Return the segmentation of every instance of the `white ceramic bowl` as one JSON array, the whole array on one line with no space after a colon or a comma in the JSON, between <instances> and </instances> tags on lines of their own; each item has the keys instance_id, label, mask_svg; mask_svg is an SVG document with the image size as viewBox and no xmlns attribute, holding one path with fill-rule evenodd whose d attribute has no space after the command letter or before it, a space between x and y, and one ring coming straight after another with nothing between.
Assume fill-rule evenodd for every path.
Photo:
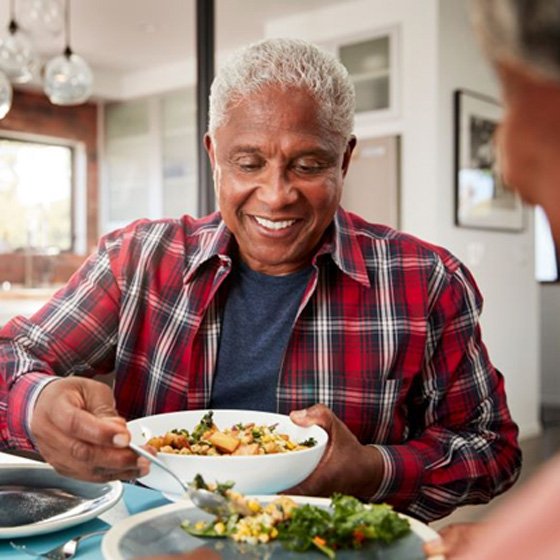
<instances>
[{"instance_id":1,"label":"white ceramic bowl","mask_svg":"<svg viewBox=\"0 0 560 560\"><path fill-rule=\"evenodd\" d=\"M320 426L302 427L295 424L285 415L257 411L241 410L214 410L213 420L219 429L226 429L238 423L248 423L253 422L258 425L267 425L278 424L277 433L286 434L294 441L298 442L313 437L317 441L316 445L305 450L278 454L247 456L204 456L158 453L158 457L168 465L182 480L189 482L198 474L202 475L206 482L225 482L230 480L235 482L234 490L246 494L272 494L288 489L304 480L317 466L325 450L328 439L327 433ZM186 429L191 431L209 410L194 410L160 414L136 419L128 423L133 443L144 445L149 437L165 434L173 429ZM169 474L152 464L149 474L139 480L145 485L171 495L182 492L177 483Z\"/></svg>"}]
</instances>

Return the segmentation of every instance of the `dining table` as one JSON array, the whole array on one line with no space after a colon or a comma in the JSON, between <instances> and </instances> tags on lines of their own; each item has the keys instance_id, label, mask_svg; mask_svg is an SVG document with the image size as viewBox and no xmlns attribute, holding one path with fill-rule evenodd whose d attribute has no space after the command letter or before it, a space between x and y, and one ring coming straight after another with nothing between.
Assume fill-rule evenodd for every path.
<instances>
[{"instance_id":1,"label":"dining table","mask_svg":"<svg viewBox=\"0 0 560 560\"><path fill-rule=\"evenodd\" d=\"M13 539L8 538L0 540L0 559L6 560L31 558L26 554L11 547L10 541L40 552L49 550L77 536L96 531L108 530L118 522L130 516L154 508L171 503L158 491L147 488L137 484L124 482L123 487L123 494L119 501L110 509L93 519L80 524L50 533ZM102 559L101 546L103 535L99 535L83 541L80 545L74 559L79 560L98 560ZM3 452L0 452L0 465L8 465L27 464L37 462L30 459Z\"/></svg>"}]
</instances>

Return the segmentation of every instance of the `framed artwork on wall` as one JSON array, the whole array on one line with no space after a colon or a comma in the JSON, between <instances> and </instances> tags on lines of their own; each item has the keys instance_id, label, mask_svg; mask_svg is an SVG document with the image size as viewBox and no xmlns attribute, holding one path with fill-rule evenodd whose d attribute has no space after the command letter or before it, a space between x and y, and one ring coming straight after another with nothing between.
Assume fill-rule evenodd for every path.
<instances>
[{"instance_id":1,"label":"framed artwork on wall","mask_svg":"<svg viewBox=\"0 0 560 560\"><path fill-rule=\"evenodd\" d=\"M505 186L501 177L494 141L494 136L502 115L502 108L498 102L489 97L465 90L456 90L454 94L455 138L455 222L457 226L492 230L519 232L524 229L524 209L522 201L517 194Z\"/></svg>"}]
</instances>

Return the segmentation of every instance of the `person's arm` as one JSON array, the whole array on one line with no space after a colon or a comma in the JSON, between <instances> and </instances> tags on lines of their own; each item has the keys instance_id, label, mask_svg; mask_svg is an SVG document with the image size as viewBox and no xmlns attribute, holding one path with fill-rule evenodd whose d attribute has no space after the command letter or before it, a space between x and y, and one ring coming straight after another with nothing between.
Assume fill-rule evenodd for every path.
<instances>
[{"instance_id":1,"label":"person's arm","mask_svg":"<svg viewBox=\"0 0 560 560\"><path fill-rule=\"evenodd\" d=\"M329 432L330 440L325 456L314 472L292 492L329 496L333 491L348 493L377 502L385 501L394 505L398 510L427 521L443 517L460 505L485 502L511 485L518 476L520 467L520 452L517 442L517 428L512 421L507 408L502 377L491 365L480 337L478 320L482 299L467 271L459 268L453 274L440 269L436 275L440 279L431 283L430 300L431 310L424 369L409 392L408 413L408 439L399 445L362 445L332 412L322 405L313 406L305 412L292 413L293 421L303 425L318 423Z\"/></svg>"},{"instance_id":2,"label":"person's arm","mask_svg":"<svg viewBox=\"0 0 560 560\"><path fill-rule=\"evenodd\" d=\"M381 486L372 499L389 501L398 509L424 520L433 520L444 516L460 505L486 502L512 485L520 473L521 454L517 441L517 427L511 418L507 405L502 375L491 365L482 340L478 320L482 305L482 299L473 279L464 267L458 266L453 270L435 274L429 287L430 311L424 369L411 393L408 405L409 438L401 445L377 445L383 456L385 476Z\"/></svg>"},{"instance_id":3,"label":"person's arm","mask_svg":"<svg viewBox=\"0 0 560 560\"><path fill-rule=\"evenodd\" d=\"M123 250L122 238L102 239L98 249L60 291L38 312L29 319L15 318L0 332L0 367L2 386L0 405L0 422L3 446L22 449L35 449L62 474L88 480L101 481L119 478L134 478L147 471L147 464L126 448L130 437L125 420L118 415L111 390L105 384L75 375L88 376L110 372L114 367L121 293L118 279Z\"/></svg>"},{"instance_id":4,"label":"person's arm","mask_svg":"<svg viewBox=\"0 0 560 560\"><path fill-rule=\"evenodd\" d=\"M33 447L33 441L29 432L29 419L38 397L46 385L56 377L67 377L77 374L91 376L97 373L107 373L113 368L118 321L119 289L111 268L109 250L102 240L96 253L89 258L62 289L40 310L30 318L15 317L0 332L0 373L2 380L2 393L0 403L0 423L7 432L8 440L3 438L3 445L29 449Z\"/></svg>"},{"instance_id":5,"label":"person's arm","mask_svg":"<svg viewBox=\"0 0 560 560\"><path fill-rule=\"evenodd\" d=\"M442 551L449 560L494 560L499 557L509 560L525 560L529 559L552 560L560 559L560 536L558 532L558 505L560 501L560 454L551 460L528 482L510 497L505 499L484 521L477 525L463 525L447 527L441 532L442 541L427 543L424 547L428 557Z\"/></svg>"}]
</instances>

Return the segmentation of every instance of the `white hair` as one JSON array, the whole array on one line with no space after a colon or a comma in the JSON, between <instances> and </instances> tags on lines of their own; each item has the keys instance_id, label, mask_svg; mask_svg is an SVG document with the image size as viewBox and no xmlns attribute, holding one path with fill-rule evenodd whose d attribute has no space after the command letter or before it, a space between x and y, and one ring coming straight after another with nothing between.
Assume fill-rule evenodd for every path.
<instances>
[{"instance_id":1,"label":"white hair","mask_svg":"<svg viewBox=\"0 0 560 560\"><path fill-rule=\"evenodd\" d=\"M471 0L473 23L481 38L483 46L492 60L516 60L529 65L536 70L549 77L560 81L560 0Z\"/></svg>"},{"instance_id":2,"label":"white hair","mask_svg":"<svg viewBox=\"0 0 560 560\"><path fill-rule=\"evenodd\" d=\"M305 41L299 40L278 38L264 40L236 51L220 69L211 85L209 116L209 133L213 136L216 130L227 121L229 109L251 94L257 93L270 86L286 89L293 88L303 89L310 93L317 103L320 121L330 130L342 136L345 141L352 135L355 106L355 91L346 69L334 56Z\"/></svg>"}]
</instances>

